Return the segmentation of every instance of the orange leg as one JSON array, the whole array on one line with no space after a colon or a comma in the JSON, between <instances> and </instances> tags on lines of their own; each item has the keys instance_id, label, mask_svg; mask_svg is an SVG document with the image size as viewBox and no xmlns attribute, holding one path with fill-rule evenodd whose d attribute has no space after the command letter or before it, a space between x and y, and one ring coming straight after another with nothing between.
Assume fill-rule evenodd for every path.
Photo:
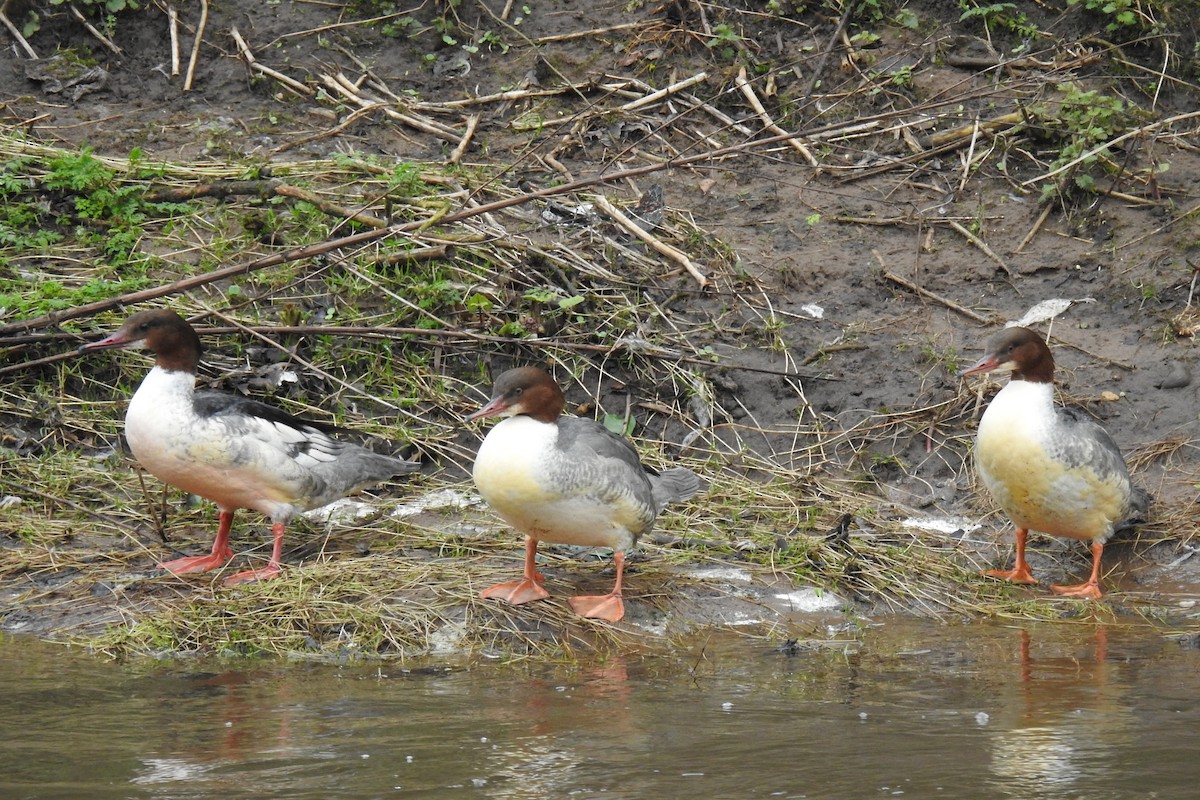
<instances>
[{"instance_id":1,"label":"orange leg","mask_svg":"<svg viewBox=\"0 0 1200 800\"><path fill-rule=\"evenodd\" d=\"M1038 584L1037 580L1032 576L1025 558L1025 548L1028 529L1017 528L1015 539L1015 564L1013 570L986 570L983 575L994 577L1016 583L1027 584Z\"/></svg>"},{"instance_id":2,"label":"orange leg","mask_svg":"<svg viewBox=\"0 0 1200 800\"><path fill-rule=\"evenodd\" d=\"M624 552L614 552L614 560L616 568L616 578L613 590L608 595L594 596L577 596L570 599L570 603L574 611L581 616L615 622L619 621L624 615L624 610L622 596L624 561Z\"/></svg>"},{"instance_id":3,"label":"orange leg","mask_svg":"<svg viewBox=\"0 0 1200 800\"><path fill-rule=\"evenodd\" d=\"M497 584L488 588L481 592L481 598L489 599L494 598L503 600L511 604L516 605L549 597L549 592L541 586L545 578L536 570L535 561L538 540L527 536L523 580Z\"/></svg>"},{"instance_id":4,"label":"orange leg","mask_svg":"<svg viewBox=\"0 0 1200 800\"><path fill-rule=\"evenodd\" d=\"M186 557L162 563L158 566L176 575L180 575L205 572L221 567L232 558L232 552L229 547L228 542L234 512L221 510L219 517L219 526L216 538L210 554L202 556Z\"/></svg>"},{"instance_id":5,"label":"orange leg","mask_svg":"<svg viewBox=\"0 0 1200 800\"><path fill-rule=\"evenodd\" d=\"M1051 590L1056 594L1068 597L1097 600L1102 597L1102 592L1099 586L1099 580L1103 547L1103 543L1094 540L1091 547L1093 557L1091 573L1089 579L1081 584L1069 586L1051 585Z\"/></svg>"},{"instance_id":6,"label":"orange leg","mask_svg":"<svg viewBox=\"0 0 1200 800\"><path fill-rule=\"evenodd\" d=\"M273 541L273 550L267 567L238 573L226 579L224 584L231 586L278 577L280 570L280 560L282 552L282 546L286 523L277 521L272 527Z\"/></svg>"}]
</instances>

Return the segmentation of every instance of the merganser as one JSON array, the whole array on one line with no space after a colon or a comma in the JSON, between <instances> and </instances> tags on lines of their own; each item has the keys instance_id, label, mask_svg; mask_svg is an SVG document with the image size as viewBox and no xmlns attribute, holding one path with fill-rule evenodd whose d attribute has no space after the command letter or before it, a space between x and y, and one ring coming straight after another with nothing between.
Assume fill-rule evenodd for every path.
<instances>
[{"instance_id":1,"label":"merganser","mask_svg":"<svg viewBox=\"0 0 1200 800\"><path fill-rule=\"evenodd\" d=\"M595 421L563 415L565 400L562 390L545 371L530 366L509 370L497 379L490 402L467 418L505 417L486 435L473 465L473 479L482 497L505 521L527 536L523 580L494 585L480 593L483 598L499 598L515 605L549 597L534 563L538 541L613 548L616 574L614 588L608 595L571 597L570 604L580 616L616 622L624 616L622 589L625 554L652 526L658 514L671 502L686 500L700 491L700 479L686 467L657 472L641 464L634 446Z\"/></svg>"},{"instance_id":2,"label":"merganser","mask_svg":"<svg viewBox=\"0 0 1200 800\"><path fill-rule=\"evenodd\" d=\"M960 375L1012 370L1010 382L994 397L978 424L975 453L977 469L990 493L1016 526L1014 569L988 571L984 574L1018 583L1036 584L1025 559L1026 536L1030 530L1092 542L1092 567L1089 580L1075 586L1051 586L1052 591L1063 596L1100 599L1099 574L1104 543L1116 530L1134 523L1149 508L1150 494L1133 485L1122 454L1107 432L1095 422L1071 410L1054 406L1054 359L1043 337L1023 327L1011 327L995 335L988 343L986 356Z\"/></svg>"},{"instance_id":3,"label":"merganser","mask_svg":"<svg viewBox=\"0 0 1200 800\"><path fill-rule=\"evenodd\" d=\"M198 335L184 319L167 308L136 313L112 336L81 346L82 351L143 347L156 354L156 362L131 399L125 419L125 435L132 453L146 470L167 483L215 502L220 510L218 533L210 554L173 560L159 565L175 575L204 572L221 567L233 557L228 541L235 509L251 508L269 517L273 524L273 550L267 567L238 573L225 581L231 585L278 576L286 523L296 514L325 505L370 484L420 469L417 463L377 454L357 445L336 440L328 434L343 430L325 423L303 420L264 403L218 392L195 392L195 380L202 347Z\"/></svg>"}]
</instances>

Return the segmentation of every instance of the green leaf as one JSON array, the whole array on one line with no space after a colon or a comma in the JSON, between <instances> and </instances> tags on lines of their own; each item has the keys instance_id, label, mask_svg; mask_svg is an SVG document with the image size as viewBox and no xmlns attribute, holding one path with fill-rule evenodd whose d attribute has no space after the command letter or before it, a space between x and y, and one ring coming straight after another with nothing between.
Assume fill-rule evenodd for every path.
<instances>
[{"instance_id":1,"label":"green leaf","mask_svg":"<svg viewBox=\"0 0 1200 800\"><path fill-rule=\"evenodd\" d=\"M606 429L615 434L622 436L630 436L633 432L637 423L633 417L626 418L621 415L611 414L605 414L603 420L603 424Z\"/></svg>"},{"instance_id":2,"label":"green leaf","mask_svg":"<svg viewBox=\"0 0 1200 800\"><path fill-rule=\"evenodd\" d=\"M572 308L584 302L585 298L577 295L560 300L558 304L560 309L567 310Z\"/></svg>"},{"instance_id":3,"label":"green leaf","mask_svg":"<svg viewBox=\"0 0 1200 800\"><path fill-rule=\"evenodd\" d=\"M476 313L483 313L491 310L494 306L493 301L488 297L480 293L476 293L467 298L465 305L467 310Z\"/></svg>"}]
</instances>

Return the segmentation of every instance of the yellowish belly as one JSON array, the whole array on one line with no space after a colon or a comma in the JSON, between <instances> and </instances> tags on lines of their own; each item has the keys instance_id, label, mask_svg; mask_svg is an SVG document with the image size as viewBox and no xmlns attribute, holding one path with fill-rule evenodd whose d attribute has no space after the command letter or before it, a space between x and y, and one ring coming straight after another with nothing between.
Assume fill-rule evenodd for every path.
<instances>
[{"instance_id":1,"label":"yellowish belly","mask_svg":"<svg viewBox=\"0 0 1200 800\"><path fill-rule=\"evenodd\" d=\"M1123 497L1120 487L1104 480L1093 471L1082 467L1068 467L1050 458L1038 444L1009 438L1003 447L989 447L982 441L977 452L979 472L985 484L1003 510L1017 526L1049 534L1083 540L1107 537L1122 509Z\"/></svg>"}]
</instances>

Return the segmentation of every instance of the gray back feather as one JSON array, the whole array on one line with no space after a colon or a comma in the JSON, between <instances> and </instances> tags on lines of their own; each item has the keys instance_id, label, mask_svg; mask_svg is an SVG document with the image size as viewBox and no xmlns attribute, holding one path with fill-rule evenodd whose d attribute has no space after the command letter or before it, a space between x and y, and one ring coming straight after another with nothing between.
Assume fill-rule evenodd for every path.
<instances>
[{"instance_id":1,"label":"gray back feather","mask_svg":"<svg viewBox=\"0 0 1200 800\"><path fill-rule=\"evenodd\" d=\"M1064 420L1089 434L1070 438L1073 446L1054 453L1070 466L1095 464L1100 470L1123 476L1130 486L1130 494L1126 516L1115 523L1115 530L1127 529L1144 520L1153 498L1146 490L1133 484L1127 466L1118 446L1105 429L1083 413L1071 408L1062 408L1061 413Z\"/></svg>"},{"instance_id":2,"label":"gray back feather","mask_svg":"<svg viewBox=\"0 0 1200 800\"><path fill-rule=\"evenodd\" d=\"M285 441L283 454L300 469L293 478L303 483L308 508L318 507L386 479L419 471L420 464L373 452L357 444L334 438L331 434L350 432L336 426L294 416L278 408L250 399L214 392L203 392L195 394L194 407L199 415L220 421L236 439L252 439L263 430L261 426L275 426L270 442ZM259 445L269 441L259 437Z\"/></svg>"},{"instance_id":3,"label":"gray back feather","mask_svg":"<svg viewBox=\"0 0 1200 800\"><path fill-rule=\"evenodd\" d=\"M577 448L585 448L592 453L601 456L601 469L612 471L614 485L620 487L630 485L636 475L643 475L650 486L651 498L642 497L642 502L653 505L655 516L669 504L688 499L701 490L701 482L698 476L690 470L680 467L658 473L642 464L635 448L627 439L612 432L593 420L566 416L557 419L559 434L559 447L568 454ZM643 483L635 492L644 493L646 487Z\"/></svg>"}]
</instances>

